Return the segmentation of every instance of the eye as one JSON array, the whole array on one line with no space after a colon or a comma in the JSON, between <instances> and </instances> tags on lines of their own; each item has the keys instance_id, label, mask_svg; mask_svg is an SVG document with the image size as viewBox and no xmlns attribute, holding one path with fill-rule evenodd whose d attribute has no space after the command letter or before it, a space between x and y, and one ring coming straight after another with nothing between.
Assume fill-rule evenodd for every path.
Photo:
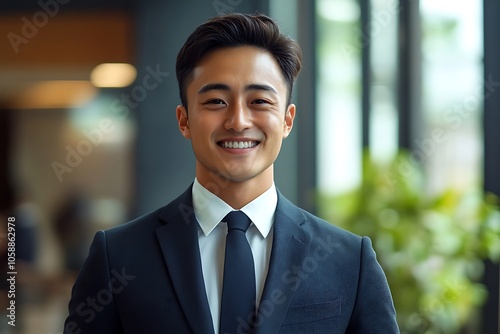
<instances>
[{"instance_id":1,"label":"eye","mask_svg":"<svg viewBox=\"0 0 500 334\"><path fill-rule=\"evenodd\" d=\"M270 102L266 100L262 99L257 99L252 102L254 104L269 104Z\"/></svg>"},{"instance_id":2,"label":"eye","mask_svg":"<svg viewBox=\"0 0 500 334\"><path fill-rule=\"evenodd\" d=\"M207 101L203 104L209 104L222 105L226 103L223 100L219 99L211 99Z\"/></svg>"}]
</instances>

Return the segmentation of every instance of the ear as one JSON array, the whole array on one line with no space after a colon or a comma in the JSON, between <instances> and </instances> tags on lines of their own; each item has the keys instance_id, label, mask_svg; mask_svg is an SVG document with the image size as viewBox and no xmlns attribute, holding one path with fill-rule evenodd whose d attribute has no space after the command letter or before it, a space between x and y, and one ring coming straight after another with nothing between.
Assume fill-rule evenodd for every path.
<instances>
[{"instance_id":1,"label":"ear","mask_svg":"<svg viewBox=\"0 0 500 334\"><path fill-rule=\"evenodd\" d=\"M285 116L284 129L283 134L283 138L287 138L291 131L293 127L293 123L295 116L296 111L296 107L294 104L290 104L287 108Z\"/></svg>"},{"instance_id":2,"label":"ear","mask_svg":"<svg viewBox=\"0 0 500 334\"><path fill-rule=\"evenodd\" d=\"M186 108L182 105L178 105L176 109L176 115L180 131L183 136L188 139L191 139L188 116Z\"/></svg>"}]
</instances>

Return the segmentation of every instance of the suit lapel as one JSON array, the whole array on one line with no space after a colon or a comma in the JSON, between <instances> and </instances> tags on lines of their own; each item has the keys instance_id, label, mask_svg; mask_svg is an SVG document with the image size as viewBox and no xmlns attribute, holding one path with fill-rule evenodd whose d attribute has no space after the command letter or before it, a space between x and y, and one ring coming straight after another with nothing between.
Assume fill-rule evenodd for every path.
<instances>
[{"instance_id":1,"label":"suit lapel","mask_svg":"<svg viewBox=\"0 0 500 334\"><path fill-rule=\"evenodd\" d=\"M155 231L157 235L167 267L180 303L184 313L194 333L213 333L213 325L203 278L198 242L197 225L192 205L191 186L186 192L168 206L161 212L160 218L167 223Z\"/></svg>"},{"instance_id":2,"label":"suit lapel","mask_svg":"<svg viewBox=\"0 0 500 334\"><path fill-rule=\"evenodd\" d=\"M278 202L273 229L274 229L273 243L268 272L263 293L259 307L257 321L254 333L259 334L277 333L284 319L295 292L300 284L300 278L294 271L294 267L299 267L309 251L311 236L303 230L301 225L305 222L305 217L299 209L285 198L278 191Z\"/></svg>"}]
</instances>

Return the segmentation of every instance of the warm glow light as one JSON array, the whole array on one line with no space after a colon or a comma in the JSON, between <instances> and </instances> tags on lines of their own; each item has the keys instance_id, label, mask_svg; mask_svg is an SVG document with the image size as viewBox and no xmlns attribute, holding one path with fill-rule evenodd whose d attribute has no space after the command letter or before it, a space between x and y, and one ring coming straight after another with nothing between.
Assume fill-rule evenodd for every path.
<instances>
[{"instance_id":1,"label":"warm glow light","mask_svg":"<svg viewBox=\"0 0 500 334\"><path fill-rule=\"evenodd\" d=\"M123 63L104 63L99 65L94 68L91 74L91 81L94 86L98 87L115 88L126 87L133 83L136 77L137 73L135 67L129 64Z\"/></svg>"},{"instance_id":2,"label":"warm glow light","mask_svg":"<svg viewBox=\"0 0 500 334\"><path fill-rule=\"evenodd\" d=\"M97 90L89 81L69 80L54 80L52 81L41 81L32 84L18 94L12 102L10 107L14 109L45 109L68 108L81 107L93 99L97 95Z\"/></svg>"}]
</instances>

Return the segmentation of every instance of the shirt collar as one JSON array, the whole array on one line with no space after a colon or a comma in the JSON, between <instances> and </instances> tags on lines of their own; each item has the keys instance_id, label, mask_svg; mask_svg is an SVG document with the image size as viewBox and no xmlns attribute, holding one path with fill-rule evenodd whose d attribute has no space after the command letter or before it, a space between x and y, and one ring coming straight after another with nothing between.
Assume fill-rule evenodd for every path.
<instances>
[{"instance_id":1,"label":"shirt collar","mask_svg":"<svg viewBox=\"0 0 500 334\"><path fill-rule=\"evenodd\" d=\"M199 224L205 236L209 235L224 217L231 211L236 210L229 205L217 196L201 185L195 177L192 189L194 213ZM271 187L262 194L242 208L241 211L245 213L256 227L263 238L266 238L272 228L277 202L277 193L274 182Z\"/></svg>"}]
</instances>

